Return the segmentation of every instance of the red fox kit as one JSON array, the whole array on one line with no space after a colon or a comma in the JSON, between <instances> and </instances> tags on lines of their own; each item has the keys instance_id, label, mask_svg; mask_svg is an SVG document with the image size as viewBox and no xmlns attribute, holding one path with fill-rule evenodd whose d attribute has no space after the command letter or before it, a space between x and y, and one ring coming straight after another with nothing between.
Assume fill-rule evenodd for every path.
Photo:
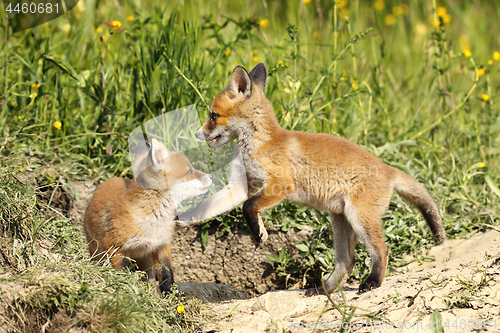
<instances>
[{"instance_id":1,"label":"red fox kit","mask_svg":"<svg viewBox=\"0 0 500 333\"><path fill-rule=\"evenodd\" d=\"M372 264L369 276L359 287L359 291L363 292L379 287L384 279L387 266L388 251L383 239L381 218L389 205L393 190L420 210L439 244L445 242L446 235L435 203L425 187L404 173L383 163L376 157L363 148L343 138L331 135L288 131L280 127L271 104L264 94L267 75L264 64L258 64L249 74L241 65L234 69L228 86L216 96L211 105L209 117L196 133L197 138L209 141L210 148L216 148L235 139L239 149L236 154L242 153L245 167L249 199L242 195L244 183L232 181L224 190L228 197L244 200L243 213L257 243L267 240L267 234L261 218L262 211L274 206L284 199L305 203L321 210L330 211L336 256L335 270L325 281L326 293L331 293L353 269L355 246L358 240L364 243L371 256ZM226 201L216 194L203 202L196 208L179 215L180 224L184 226L210 218L228 209ZM316 293L316 289L309 289L307 295ZM233 178L238 179L238 172L233 172Z\"/></svg>"},{"instance_id":2,"label":"red fox kit","mask_svg":"<svg viewBox=\"0 0 500 333\"><path fill-rule=\"evenodd\" d=\"M99 186L93 196L84 216L84 225L90 252L94 260L100 260L104 255L109 255L112 266L117 269L128 267L131 263L128 258L135 260L139 269L147 272L148 280L163 292L168 292L174 282L171 253L171 243L175 225L176 208L181 201L205 193L212 182L212 176L194 169L185 155L167 150L165 146L153 138L150 143L142 140L137 146L133 164L135 180L124 179L115 177L106 181Z\"/></svg>"}]
</instances>

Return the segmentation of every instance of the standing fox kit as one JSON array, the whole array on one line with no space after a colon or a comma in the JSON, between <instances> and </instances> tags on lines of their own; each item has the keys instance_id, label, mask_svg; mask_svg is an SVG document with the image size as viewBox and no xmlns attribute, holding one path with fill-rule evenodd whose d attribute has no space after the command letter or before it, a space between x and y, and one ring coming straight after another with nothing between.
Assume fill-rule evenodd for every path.
<instances>
[{"instance_id":1,"label":"standing fox kit","mask_svg":"<svg viewBox=\"0 0 500 333\"><path fill-rule=\"evenodd\" d=\"M225 191L226 197L216 194L202 202L198 207L179 215L180 225L184 226L208 219L231 208L227 206L227 200L237 198L237 203L246 200L243 205L243 215L250 228L257 243L267 240L267 233L260 214L285 199L304 203L330 212L334 238L335 256L335 270L324 282L326 289L320 292L331 293L353 269L355 247L358 240L364 243L372 259L370 275L359 287L359 291L363 292L379 287L383 281L387 267L388 251L383 239L381 219L390 202L393 190L420 210L439 244L445 242L446 235L435 203L425 187L406 174L385 164L365 149L343 138L331 135L289 131L280 127L271 104L264 93L267 76L264 64L258 64L249 74L241 65L234 69L228 86L216 96L211 105L209 117L196 133L197 139L208 140L210 148L215 148L237 139L237 154L242 153L246 175L246 184L242 184L238 171L233 170L232 180L221 192ZM316 294L317 289L309 289L307 295Z\"/></svg>"},{"instance_id":2,"label":"standing fox kit","mask_svg":"<svg viewBox=\"0 0 500 333\"><path fill-rule=\"evenodd\" d=\"M149 281L163 292L168 292L174 282L172 266L171 244L175 225L176 208L181 201L205 193L212 182L212 176L194 169L185 155L167 150L165 146L154 138L150 143L142 140L137 146L133 163L135 181L116 177L106 181L99 186L93 196L84 216L84 227L92 259L99 260L108 255L112 265L116 269L129 267L133 258L139 269L146 272Z\"/></svg>"}]
</instances>

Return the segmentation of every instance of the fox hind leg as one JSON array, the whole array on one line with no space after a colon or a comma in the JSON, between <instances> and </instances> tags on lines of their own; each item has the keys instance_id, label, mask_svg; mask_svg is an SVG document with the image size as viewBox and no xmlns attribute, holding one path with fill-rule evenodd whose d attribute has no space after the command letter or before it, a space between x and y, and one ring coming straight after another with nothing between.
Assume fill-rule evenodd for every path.
<instances>
[{"instance_id":1,"label":"fox hind leg","mask_svg":"<svg viewBox=\"0 0 500 333\"><path fill-rule=\"evenodd\" d=\"M357 208L347 200L344 211L347 218L354 231L366 247L372 259L371 270L368 277L359 287L359 292L362 293L379 287L384 279L388 261L388 250L383 239L383 234L381 221L381 217L383 213L383 205L364 205Z\"/></svg>"},{"instance_id":2,"label":"fox hind leg","mask_svg":"<svg viewBox=\"0 0 500 333\"><path fill-rule=\"evenodd\" d=\"M356 234L344 215L331 212L331 221L334 239L335 255L335 269L324 282L325 290L321 288L316 289L316 288L309 289L306 293L307 296L311 296L317 294L331 293L339 286L340 286L346 276L349 276L353 269L355 261L355 249L357 242L357 238Z\"/></svg>"}]
</instances>

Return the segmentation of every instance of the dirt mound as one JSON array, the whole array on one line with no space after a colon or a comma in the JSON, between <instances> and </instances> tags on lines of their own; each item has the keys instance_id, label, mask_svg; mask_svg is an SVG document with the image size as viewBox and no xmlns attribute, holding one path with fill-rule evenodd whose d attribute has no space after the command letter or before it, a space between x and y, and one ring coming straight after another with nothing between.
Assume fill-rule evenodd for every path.
<instances>
[{"instance_id":1,"label":"dirt mound","mask_svg":"<svg viewBox=\"0 0 500 333\"><path fill-rule=\"evenodd\" d=\"M278 272L266 258L266 254L276 255L285 246L288 253L296 253L296 240L302 240L312 236L312 229L305 228L299 232L291 230L285 234L272 229L268 230L269 238L266 243L256 248L249 231L243 221L241 228L232 230L219 237L221 227L215 223L211 223L208 233L207 247L203 246L201 239L201 229L198 225L178 230L175 236L172 252L173 253L174 273L175 280L179 283L194 282L200 283L207 282L226 284L243 291L251 296L259 295L270 290L279 290L285 288L284 279L278 276ZM75 202L69 213L75 224L82 224L83 215L96 187L90 182L70 182L69 187L75 191Z\"/></svg>"},{"instance_id":2,"label":"dirt mound","mask_svg":"<svg viewBox=\"0 0 500 333\"><path fill-rule=\"evenodd\" d=\"M244 291L251 296L259 295L270 290L285 289L284 279L278 276L278 272L266 258L266 254L277 254L281 248L286 247L289 254L296 250L296 241L308 237L309 232L302 230L299 234L291 230L285 234L269 229L269 239L259 247L255 246L251 238L249 230L244 226L240 229L229 232L218 238L219 228L216 224L210 226L207 247L203 248L200 233L200 229L196 227L185 228L178 231L173 248L173 258L176 282L210 282L227 284Z\"/></svg>"}]
</instances>

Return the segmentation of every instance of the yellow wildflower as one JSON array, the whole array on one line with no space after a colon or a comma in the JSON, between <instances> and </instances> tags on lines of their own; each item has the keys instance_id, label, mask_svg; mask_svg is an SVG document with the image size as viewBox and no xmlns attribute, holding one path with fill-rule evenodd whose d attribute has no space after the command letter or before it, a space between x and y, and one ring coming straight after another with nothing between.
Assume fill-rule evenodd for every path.
<instances>
[{"instance_id":1,"label":"yellow wildflower","mask_svg":"<svg viewBox=\"0 0 500 333\"><path fill-rule=\"evenodd\" d=\"M304 4L309 4L311 1L312 0L303 0Z\"/></svg>"},{"instance_id":2,"label":"yellow wildflower","mask_svg":"<svg viewBox=\"0 0 500 333\"><path fill-rule=\"evenodd\" d=\"M401 6L394 6L392 9L392 14L395 16L401 15L403 12Z\"/></svg>"},{"instance_id":3,"label":"yellow wildflower","mask_svg":"<svg viewBox=\"0 0 500 333\"><path fill-rule=\"evenodd\" d=\"M414 25L413 30L417 35L421 37L427 34L428 29L426 25L427 24L425 24L421 22L418 22Z\"/></svg>"},{"instance_id":4,"label":"yellow wildflower","mask_svg":"<svg viewBox=\"0 0 500 333\"><path fill-rule=\"evenodd\" d=\"M97 34L101 34L103 31L104 30L100 27L98 27L97 26L96 31Z\"/></svg>"},{"instance_id":5,"label":"yellow wildflower","mask_svg":"<svg viewBox=\"0 0 500 333\"><path fill-rule=\"evenodd\" d=\"M183 313L185 308L184 305L179 305L181 306L177 306L177 312L179 313Z\"/></svg>"},{"instance_id":6,"label":"yellow wildflower","mask_svg":"<svg viewBox=\"0 0 500 333\"><path fill-rule=\"evenodd\" d=\"M379 11L383 10L385 8L385 4L383 0L376 0L374 4L374 8Z\"/></svg>"},{"instance_id":7,"label":"yellow wildflower","mask_svg":"<svg viewBox=\"0 0 500 333\"><path fill-rule=\"evenodd\" d=\"M488 94L483 94L482 93L481 98L483 101L488 101L490 97L489 96Z\"/></svg>"},{"instance_id":8,"label":"yellow wildflower","mask_svg":"<svg viewBox=\"0 0 500 333\"><path fill-rule=\"evenodd\" d=\"M437 16L443 16L447 14L447 9L444 7L438 7L436 11Z\"/></svg>"},{"instance_id":9,"label":"yellow wildflower","mask_svg":"<svg viewBox=\"0 0 500 333\"><path fill-rule=\"evenodd\" d=\"M357 82L353 82L351 86L354 91L356 91L358 88L357 84L355 83Z\"/></svg>"},{"instance_id":10,"label":"yellow wildflower","mask_svg":"<svg viewBox=\"0 0 500 333\"><path fill-rule=\"evenodd\" d=\"M62 123L59 121L57 121L53 123L53 126L58 130L60 130L62 126Z\"/></svg>"},{"instance_id":11,"label":"yellow wildflower","mask_svg":"<svg viewBox=\"0 0 500 333\"><path fill-rule=\"evenodd\" d=\"M477 73L478 77L482 77L485 73L485 69L481 68L479 68L478 70L477 68Z\"/></svg>"},{"instance_id":12,"label":"yellow wildflower","mask_svg":"<svg viewBox=\"0 0 500 333\"><path fill-rule=\"evenodd\" d=\"M467 48L463 50L464 59L465 57L466 59L472 56L472 55L471 51Z\"/></svg>"},{"instance_id":13,"label":"yellow wildflower","mask_svg":"<svg viewBox=\"0 0 500 333\"><path fill-rule=\"evenodd\" d=\"M283 61L280 60L276 63L281 66L282 65L284 64Z\"/></svg>"},{"instance_id":14,"label":"yellow wildflower","mask_svg":"<svg viewBox=\"0 0 500 333\"><path fill-rule=\"evenodd\" d=\"M485 163L483 162L479 163L475 166L478 168L484 168L485 167Z\"/></svg>"},{"instance_id":15,"label":"yellow wildflower","mask_svg":"<svg viewBox=\"0 0 500 333\"><path fill-rule=\"evenodd\" d=\"M133 15L128 15L126 18L126 19L128 23L132 23L135 19Z\"/></svg>"},{"instance_id":16,"label":"yellow wildflower","mask_svg":"<svg viewBox=\"0 0 500 333\"><path fill-rule=\"evenodd\" d=\"M104 150L105 152L106 148L105 145L104 147L103 145L102 150Z\"/></svg>"},{"instance_id":17,"label":"yellow wildflower","mask_svg":"<svg viewBox=\"0 0 500 333\"><path fill-rule=\"evenodd\" d=\"M38 84L33 84L31 85L32 89L37 90L39 89L40 85L41 84L36 83Z\"/></svg>"},{"instance_id":18,"label":"yellow wildflower","mask_svg":"<svg viewBox=\"0 0 500 333\"><path fill-rule=\"evenodd\" d=\"M23 172L24 170L21 166L19 169L20 172Z\"/></svg>"},{"instance_id":19,"label":"yellow wildflower","mask_svg":"<svg viewBox=\"0 0 500 333\"><path fill-rule=\"evenodd\" d=\"M23 118L20 116L18 116L18 119L21 120Z\"/></svg>"},{"instance_id":20,"label":"yellow wildflower","mask_svg":"<svg viewBox=\"0 0 500 333\"><path fill-rule=\"evenodd\" d=\"M94 148L94 146L90 146L90 149L93 150Z\"/></svg>"},{"instance_id":21,"label":"yellow wildflower","mask_svg":"<svg viewBox=\"0 0 500 333\"><path fill-rule=\"evenodd\" d=\"M489 66L493 66L494 62L493 60L489 60L488 63Z\"/></svg>"},{"instance_id":22,"label":"yellow wildflower","mask_svg":"<svg viewBox=\"0 0 500 333\"><path fill-rule=\"evenodd\" d=\"M347 0L338 0L336 6L337 4L337 8L340 9L345 8L347 5Z\"/></svg>"},{"instance_id":23,"label":"yellow wildflower","mask_svg":"<svg viewBox=\"0 0 500 333\"><path fill-rule=\"evenodd\" d=\"M386 15L385 20L384 19L386 25L389 26L393 26L397 21L395 16L391 14L387 14L389 15Z\"/></svg>"},{"instance_id":24,"label":"yellow wildflower","mask_svg":"<svg viewBox=\"0 0 500 333\"><path fill-rule=\"evenodd\" d=\"M123 24L119 21L115 21L117 20L113 21L112 20L112 25L115 30L118 30L122 25Z\"/></svg>"},{"instance_id":25,"label":"yellow wildflower","mask_svg":"<svg viewBox=\"0 0 500 333\"><path fill-rule=\"evenodd\" d=\"M28 119L24 118L24 122L27 122L27 120Z\"/></svg>"},{"instance_id":26,"label":"yellow wildflower","mask_svg":"<svg viewBox=\"0 0 500 333\"><path fill-rule=\"evenodd\" d=\"M258 56L253 56L252 61L255 62L259 62L260 61L260 57Z\"/></svg>"},{"instance_id":27,"label":"yellow wildflower","mask_svg":"<svg viewBox=\"0 0 500 333\"><path fill-rule=\"evenodd\" d=\"M263 19L259 21L259 27L262 29L266 29L269 25L269 19L265 18L267 19Z\"/></svg>"},{"instance_id":28,"label":"yellow wildflower","mask_svg":"<svg viewBox=\"0 0 500 333\"><path fill-rule=\"evenodd\" d=\"M448 14L443 15L445 16L441 16L443 17L443 21L445 24L449 24L451 21L451 16Z\"/></svg>"},{"instance_id":29,"label":"yellow wildflower","mask_svg":"<svg viewBox=\"0 0 500 333\"><path fill-rule=\"evenodd\" d=\"M67 24L63 25L62 30L66 33L70 31L71 29L71 24L69 23L65 23Z\"/></svg>"},{"instance_id":30,"label":"yellow wildflower","mask_svg":"<svg viewBox=\"0 0 500 333\"><path fill-rule=\"evenodd\" d=\"M224 53L225 56L228 57L229 57L229 56L231 52L230 48L229 50L228 48Z\"/></svg>"},{"instance_id":31,"label":"yellow wildflower","mask_svg":"<svg viewBox=\"0 0 500 333\"><path fill-rule=\"evenodd\" d=\"M495 53L494 51L493 58L494 60L498 62L499 60L500 62L500 52L496 51Z\"/></svg>"}]
</instances>

